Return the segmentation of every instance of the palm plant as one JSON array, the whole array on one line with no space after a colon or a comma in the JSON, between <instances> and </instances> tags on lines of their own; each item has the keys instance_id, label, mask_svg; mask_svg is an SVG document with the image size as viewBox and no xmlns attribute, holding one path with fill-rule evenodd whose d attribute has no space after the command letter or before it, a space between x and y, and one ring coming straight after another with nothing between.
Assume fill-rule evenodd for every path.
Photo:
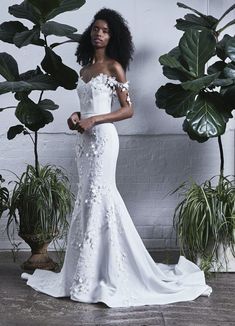
<instances>
[{"instance_id":1,"label":"palm plant","mask_svg":"<svg viewBox=\"0 0 235 326\"><path fill-rule=\"evenodd\" d=\"M186 14L183 19L177 19L176 28L184 32L177 46L168 53L161 56L159 61L163 67L163 73L167 78L180 81L176 84L170 83L160 87L156 93L156 105L161 109L165 109L167 113L176 118L184 118L183 129L191 139L202 143L213 137L217 137L220 155L220 173L218 177L218 182L214 185L215 177L199 185L194 182L189 185L184 184L176 190L183 190L183 199L176 208L174 218L181 249L188 252L191 259L195 260L197 256L201 255L203 265L207 261L207 268L211 267L213 259L217 259L218 246L222 243L225 249L229 246L234 253L235 240L234 235L235 193L234 180L224 176L224 156L221 138L225 131L227 123L232 116L232 112L235 108L235 37L225 34L221 40L220 35L226 28L235 24L234 19L223 26L219 27L224 17L235 9L234 4L219 18L204 14L182 3L177 3L179 7L190 10L194 14ZM210 63L213 58L214 63Z\"/></svg>"}]
</instances>

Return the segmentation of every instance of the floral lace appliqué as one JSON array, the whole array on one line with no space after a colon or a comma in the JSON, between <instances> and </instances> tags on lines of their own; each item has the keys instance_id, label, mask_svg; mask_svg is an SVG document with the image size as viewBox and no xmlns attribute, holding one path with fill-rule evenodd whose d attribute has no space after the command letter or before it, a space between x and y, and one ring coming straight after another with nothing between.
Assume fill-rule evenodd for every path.
<instances>
[{"instance_id":1,"label":"floral lace appliqu\u00e9","mask_svg":"<svg viewBox=\"0 0 235 326\"><path fill-rule=\"evenodd\" d=\"M123 91L127 92L127 96L126 101L130 106L132 104L129 93L129 81L128 81L124 83L116 81L116 77L107 75L108 74L101 73L96 76L92 78L91 79L90 81L86 82L80 77L84 85L83 92L87 93L88 89L86 86L91 84L92 87L99 90L103 90L107 89L107 87L111 90L114 96L116 96L116 89L119 88Z\"/></svg>"}]
</instances>

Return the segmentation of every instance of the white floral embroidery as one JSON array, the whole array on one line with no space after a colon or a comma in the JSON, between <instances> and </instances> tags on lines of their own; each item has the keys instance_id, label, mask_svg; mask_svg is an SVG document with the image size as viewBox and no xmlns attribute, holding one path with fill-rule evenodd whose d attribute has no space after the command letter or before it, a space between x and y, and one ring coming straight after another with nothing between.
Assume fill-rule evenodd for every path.
<instances>
[{"instance_id":1,"label":"white floral embroidery","mask_svg":"<svg viewBox=\"0 0 235 326\"><path fill-rule=\"evenodd\" d=\"M91 87L100 91L108 91L108 92L112 91L112 93L115 97L117 95L116 93L116 89L119 88L123 91L127 92L127 96L126 100L129 105L133 104L132 103L130 99L129 90L129 81L128 81L124 83L118 82L114 76L110 76L106 74L102 73L101 73L89 80L87 83L83 81L82 77L79 78L82 82L82 87L79 87L79 91L81 95L87 99L87 101L89 101L91 88L87 87L87 85L91 85Z\"/></svg>"}]
</instances>

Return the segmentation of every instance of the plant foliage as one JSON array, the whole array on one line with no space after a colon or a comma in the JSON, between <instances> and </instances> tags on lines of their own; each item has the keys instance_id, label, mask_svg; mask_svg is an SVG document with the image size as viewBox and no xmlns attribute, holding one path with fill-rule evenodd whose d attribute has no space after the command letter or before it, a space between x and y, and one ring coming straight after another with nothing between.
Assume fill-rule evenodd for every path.
<instances>
[{"instance_id":1,"label":"plant foliage","mask_svg":"<svg viewBox=\"0 0 235 326\"><path fill-rule=\"evenodd\" d=\"M0 217L1 217L3 212L8 208L9 192L7 188L2 186L2 182L3 184L5 180L3 178L1 174L0 177Z\"/></svg>"},{"instance_id":2,"label":"plant foliage","mask_svg":"<svg viewBox=\"0 0 235 326\"><path fill-rule=\"evenodd\" d=\"M163 74L170 79L179 83L169 83L160 87L156 93L156 105L161 109L165 109L166 113L176 118L184 118L183 129L191 139L202 143L213 137L217 137L220 151L220 172L218 184L214 186L211 179L199 185L194 182L189 185L184 184L175 191L182 191L183 199L175 209L174 220L181 250L191 259L195 261L199 255L202 260L201 268L207 271L212 267L213 261L218 262L218 249L222 244L224 251L229 247L235 257L234 245L235 241L234 233L235 225L235 181L223 176L224 159L221 135L225 133L227 123L232 116L232 112L235 108L235 37L226 34L220 39L221 32L235 23L234 19L222 27L218 27L225 16L235 9L235 5L232 6L219 18L204 14L182 3L177 3L179 7L190 10L194 13L186 14L183 19L177 19L176 28L184 32L177 46L166 54L160 56L159 61L163 68Z\"/></svg>"},{"instance_id":3,"label":"plant foliage","mask_svg":"<svg viewBox=\"0 0 235 326\"><path fill-rule=\"evenodd\" d=\"M42 99L43 93L50 90L54 91L60 86L68 90L75 89L78 78L77 73L72 69L64 64L60 56L56 54L52 48L59 45L70 42L78 42L80 35L76 33L77 29L74 27L50 20L62 13L78 9L85 4L85 0L53 0L49 1L45 0L25 0L20 4L16 4L9 7L9 13L19 19L28 20L31 24L30 28L26 27L23 22L16 20L3 22L0 26L0 40L14 45L20 48L30 45L34 45L43 49L45 54L37 68L27 71L23 73L19 73L19 68L15 59L9 54L4 52L0 54L0 75L6 80L0 82L0 94L14 93L16 100L20 102L16 106L15 114L17 118L22 124L21 132L25 132L26 129L36 132L53 121L53 116L50 110L54 110L59 107L48 99ZM20 131L19 125L10 127L8 134L12 140ZM54 43L50 45L48 37L52 35L60 37L65 37L66 41ZM30 98L31 91L40 91L39 100L36 102ZM41 105L46 102L50 101L51 105ZM11 106L0 109L2 111L13 107ZM33 143L37 147L37 140Z\"/></svg>"},{"instance_id":4,"label":"plant foliage","mask_svg":"<svg viewBox=\"0 0 235 326\"><path fill-rule=\"evenodd\" d=\"M221 32L229 26L235 24L235 20L231 21L224 26L219 28L218 26L226 15L235 9L235 5L231 6L220 18L216 18L209 15L205 15L190 7L181 3L177 3L179 7L190 10L194 14L186 14L183 19L177 19L176 28L185 32L184 33L177 46L166 54L160 56L159 61L163 68L163 74L169 79L174 80L178 80L179 84L169 83L160 87L156 93L156 105L161 109L165 109L167 113L175 117L184 117L183 130L188 133L191 139L203 142L212 137L217 137L222 135L225 131L227 122L232 116L232 112L235 108L235 37L226 34L220 39ZM213 64L209 64L211 59L215 61Z\"/></svg>"},{"instance_id":5,"label":"plant foliage","mask_svg":"<svg viewBox=\"0 0 235 326\"><path fill-rule=\"evenodd\" d=\"M45 240L61 235L67 225L66 216L71 210L73 196L66 175L62 170L50 165L41 168L38 158L38 131L46 125L53 121L53 111L58 109L58 105L48 98L43 98L45 91L55 91L60 86L68 90L75 89L78 78L77 72L64 64L61 57L53 51L55 47L68 42L79 42L80 35L76 33L77 29L72 26L53 21L52 19L65 12L76 10L85 4L85 0L25 0L21 3L9 6L9 14L23 21L15 20L0 23L0 41L6 42L20 48L30 45L42 48L44 54L36 68L21 73L17 61L7 52L0 53L0 74L4 80L0 82L0 94L13 93L15 98L19 103L15 106L1 107L0 111L15 108L15 115L21 124L10 127L7 134L8 139L12 139L22 133L30 137L34 145L35 167L28 165L26 171L16 181L9 204L9 217L7 226L8 234L12 223L19 223L19 234L35 234ZM6 188L0 186L0 213L5 209L9 194ZM66 39L49 45L49 39L51 35ZM33 91L39 91L39 96L37 101L31 96ZM30 27L25 27L24 20L29 20Z\"/></svg>"},{"instance_id":6,"label":"plant foliage","mask_svg":"<svg viewBox=\"0 0 235 326\"><path fill-rule=\"evenodd\" d=\"M39 167L38 174L34 166L28 165L26 170L22 175L15 183L10 202L8 225L8 230L10 225L14 222L19 225L19 235L28 234L34 234L40 236L42 240L47 240L51 238L51 235L59 235L59 231L60 229L64 230L67 226L66 214L71 213L73 196L71 192L68 179L63 171L55 166L47 165L43 167Z\"/></svg>"},{"instance_id":7,"label":"plant foliage","mask_svg":"<svg viewBox=\"0 0 235 326\"><path fill-rule=\"evenodd\" d=\"M207 265L207 269L211 268L214 260L219 260L217 255L219 246L223 244L224 253L229 246L235 256L234 244L235 242L234 236L235 220L235 182L229 178L220 176L217 186L213 186L212 179L207 181L200 185L194 182L190 185L183 184L178 190L182 191L183 200L178 205L175 211L174 219L181 248L184 254L188 255L191 260L196 261L199 255L202 260L202 267Z\"/></svg>"}]
</instances>

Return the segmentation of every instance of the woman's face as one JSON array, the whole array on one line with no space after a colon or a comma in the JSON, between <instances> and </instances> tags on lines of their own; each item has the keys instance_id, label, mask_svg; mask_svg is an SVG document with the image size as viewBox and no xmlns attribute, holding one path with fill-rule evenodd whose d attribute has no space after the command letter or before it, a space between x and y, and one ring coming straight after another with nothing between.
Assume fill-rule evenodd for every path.
<instances>
[{"instance_id":1,"label":"woman's face","mask_svg":"<svg viewBox=\"0 0 235 326\"><path fill-rule=\"evenodd\" d=\"M107 22L103 20L96 20L93 25L91 31L91 41L92 45L96 48L104 48L107 46L110 39L110 32L109 27Z\"/></svg>"}]
</instances>

